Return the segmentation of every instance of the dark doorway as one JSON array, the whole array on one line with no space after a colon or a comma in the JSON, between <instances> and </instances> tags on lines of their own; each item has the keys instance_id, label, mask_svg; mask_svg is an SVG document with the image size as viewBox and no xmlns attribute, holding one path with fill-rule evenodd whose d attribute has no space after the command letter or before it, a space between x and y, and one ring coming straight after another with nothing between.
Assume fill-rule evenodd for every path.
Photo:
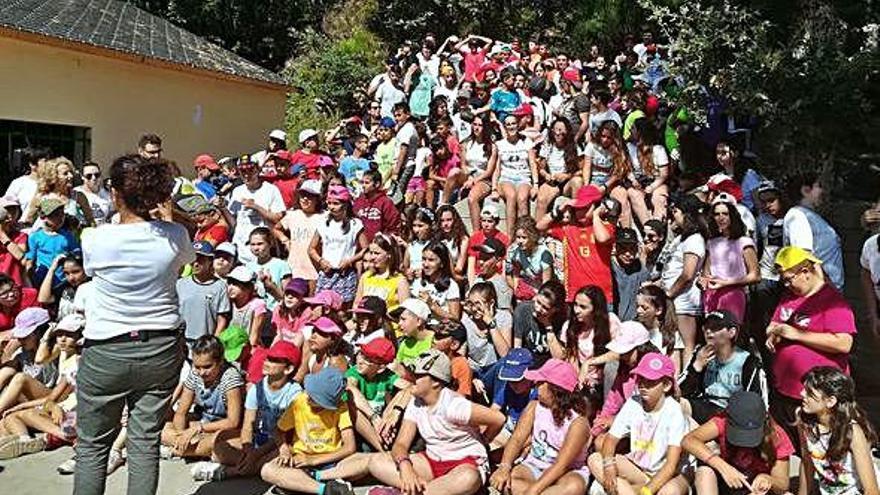
<instances>
[{"instance_id":1,"label":"dark doorway","mask_svg":"<svg viewBox=\"0 0 880 495\"><path fill-rule=\"evenodd\" d=\"M23 121L5 120L0 119L0 194L5 190L13 179L23 173L16 150L29 146L42 146L49 147L54 155L67 157L78 167L91 158L91 128L74 126Z\"/></svg>"}]
</instances>

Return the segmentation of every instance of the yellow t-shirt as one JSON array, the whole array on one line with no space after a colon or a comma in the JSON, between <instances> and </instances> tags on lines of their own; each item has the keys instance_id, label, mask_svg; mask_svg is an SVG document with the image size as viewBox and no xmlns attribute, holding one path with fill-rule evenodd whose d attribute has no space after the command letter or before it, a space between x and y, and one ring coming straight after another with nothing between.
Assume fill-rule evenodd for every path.
<instances>
[{"instance_id":1,"label":"yellow t-shirt","mask_svg":"<svg viewBox=\"0 0 880 495\"><path fill-rule=\"evenodd\" d=\"M343 403L337 410L327 410L311 404L308 395L304 392L298 395L277 422L277 428L283 432L294 431L294 443L291 450L293 454L321 454L334 452L340 449L342 445L341 431L352 427L351 419L348 411L347 404Z\"/></svg>"},{"instance_id":2,"label":"yellow t-shirt","mask_svg":"<svg viewBox=\"0 0 880 495\"><path fill-rule=\"evenodd\" d=\"M388 312L390 312L397 308L400 303L398 296L398 289L404 278L403 274L391 275L387 273L379 275L374 274L371 270L362 275L363 296L375 296L385 301Z\"/></svg>"}]
</instances>

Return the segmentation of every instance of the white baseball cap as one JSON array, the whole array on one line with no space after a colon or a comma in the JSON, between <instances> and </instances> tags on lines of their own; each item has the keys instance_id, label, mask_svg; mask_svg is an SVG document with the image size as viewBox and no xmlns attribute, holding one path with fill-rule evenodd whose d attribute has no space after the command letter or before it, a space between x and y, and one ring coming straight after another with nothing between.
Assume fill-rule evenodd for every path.
<instances>
[{"instance_id":1,"label":"white baseball cap","mask_svg":"<svg viewBox=\"0 0 880 495\"><path fill-rule=\"evenodd\" d=\"M298 138L299 143L303 143L310 139L318 136L318 132L313 129L303 129L299 134L299 140Z\"/></svg>"},{"instance_id":2,"label":"white baseball cap","mask_svg":"<svg viewBox=\"0 0 880 495\"><path fill-rule=\"evenodd\" d=\"M252 283L256 281L256 276L254 272L250 269L242 265L233 268L226 278L245 283Z\"/></svg>"},{"instance_id":3,"label":"white baseball cap","mask_svg":"<svg viewBox=\"0 0 880 495\"><path fill-rule=\"evenodd\" d=\"M314 179L308 179L310 180L303 181L299 187L299 190L319 196L323 195L322 194L322 185L320 180Z\"/></svg>"},{"instance_id":4,"label":"white baseball cap","mask_svg":"<svg viewBox=\"0 0 880 495\"><path fill-rule=\"evenodd\" d=\"M408 310L423 321L427 321L431 313L429 306L425 302L420 299L414 298L409 298L392 311L392 316L396 317L400 315L404 310Z\"/></svg>"},{"instance_id":5,"label":"white baseball cap","mask_svg":"<svg viewBox=\"0 0 880 495\"><path fill-rule=\"evenodd\" d=\"M286 132L283 132L285 131L279 129L275 129L270 132L269 135L270 138L275 139L282 141L286 141Z\"/></svg>"},{"instance_id":6,"label":"white baseball cap","mask_svg":"<svg viewBox=\"0 0 880 495\"><path fill-rule=\"evenodd\" d=\"M236 245L230 242L222 242L214 248L215 257L219 253L224 253L229 255L233 257L233 258L237 258L237 249Z\"/></svg>"}]
</instances>

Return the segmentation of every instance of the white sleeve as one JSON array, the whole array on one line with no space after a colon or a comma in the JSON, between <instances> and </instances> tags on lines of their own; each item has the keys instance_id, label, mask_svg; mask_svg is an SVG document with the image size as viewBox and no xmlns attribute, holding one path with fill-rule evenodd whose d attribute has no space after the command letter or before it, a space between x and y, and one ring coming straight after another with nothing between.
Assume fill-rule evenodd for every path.
<instances>
[{"instance_id":1,"label":"white sleeve","mask_svg":"<svg viewBox=\"0 0 880 495\"><path fill-rule=\"evenodd\" d=\"M457 395L448 402L448 404L445 415L448 420L454 424L465 425L470 421L472 410L472 403L463 397Z\"/></svg>"},{"instance_id":2,"label":"white sleeve","mask_svg":"<svg viewBox=\"0 0 880 495\"><path fill-rule=\"evenodd\" d=\"M626 437L630 433L633 420L636 416L637 412L635 409L641 409L641 406L633 399L628 399L620 411L615 418L609 430L610 434L619 439Z\"/></svg>"},{"instance_id":3,"label":"white sleeve","mask_svg":"<svg viewBox=\"0 0 880 495\"><path fill-rule=\"evenodd\" d=\"M685 253L690 253L695 254L702 259L705 255L705 242L701 235L697 234L693 234L687 238L684 242L682 246L682 251Z\"/></svg>"},{"instance_id":4,"label":"white sleeve","mask_svg":"<svg viewBox=\"0 0 880 495\"><path fill-rule=\"evenodd\" d=\"M657 167L664 167L668 165L669 161L668 155L665 150L663 146L655 145L652 150L652 159L654 163Z\"/></svg>"},{"instance_id":5,"label":"white sleeve","mask_svg":"<svg viewBox=\"0 0 880 495\"><path fill-rule=\"evenodd\" d=\"M688 421L679 404L676 401L670 408L670 413L668 418L670 422L668 429L668 446L681 446L681 442L683 438L688 432Z\"/></svg>"},{"instance_id":6,"label":"white sleeve","mask_svg":"<svg viewBox=\"0 0 880 495\"><path fill-rule=\"evenodd\" d=\"M811 228L808 220L805 214L796 207L789 210L785 216L783 222L784 244L794 246L813 251L813 237Z\"/></svg>"},{"instance_id":7,"label":"white sleeve","mask_svg":"<svg viewBox=\"0 0 880 495\"><path fill-rule=\"evenodd\" d=\"M273 213L278 213L286 211L286 207L284 203L283 198L277 186L272 185L270 200L269 204L267 209Z\"/></svg>"},{"instance_id":8,"label":"white sleeve","mask_svg":"<svg viewBox=\"0 0 880 495\"><path fill-rule=\"evenodd\" d=\"M866 240L863 246L860 257L860 266L866 270L870 270L872 251L875 256L879 254L877 253L878 247L878 235L874 235Z\"/></svg>"}]
</instances>

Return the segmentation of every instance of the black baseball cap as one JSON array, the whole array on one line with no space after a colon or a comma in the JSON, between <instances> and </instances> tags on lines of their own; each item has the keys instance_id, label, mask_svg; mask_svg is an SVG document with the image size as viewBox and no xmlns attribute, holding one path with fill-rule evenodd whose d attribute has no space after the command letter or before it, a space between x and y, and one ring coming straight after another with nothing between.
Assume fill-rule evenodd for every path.
<instances>
[{"instance_id":1,"label":"black baseball cap","mask_svg":"<svg viewBox=\"0 0 880 495\"><path fill-rule=\"evenodd\" d=\"M620 245L638 245L639 242L637 234L635 230L630 228L621 228L616 231L616 243Z\"/></svg>"},{"instance_id":2,"label":"black baseball cap","mask_svg":"<svg viewBox=\"0 0 880 495\"><path fill-rule=\"evenodd\" d=\"M506 248L501 241L493 237L485 240L483 244L475 247L480 253L479 260L486 260L495 257L504 257L506 254Z\"/></svg>"},{"instance_id":3,"label":"black baseball cap","mask_svg":"<svg viewBox=\"0 0 880 495\"><path fill-rule=\"evenodd\" d=\"M719 309L706 314L704 320L704 326L708 327L712 330L718 330L724 328L740 328L740 323L735 315L731 311L723 309Z\"/></svg>"},{"instance_id":4,"label":"black baseball cap","mask_svg":"<svg viewBox=\"0 0 880 495\"><path fill-rule=\"evenodd\" d=\"M451 337L458 342L463 343L467 341L467 332L464 326L459 321L444 321L428 327L434 332L434 339L437 340Z\"/></svg>"},{"instance_id":5,"label":"black baseball cap","mask_svg":"<svg viewBox=\"0 0 880 495\"><path fill-rule=\"evenodd\" d=\"M729 398L726 410L727 421L726 430L726 438L729 443L735 446L747 448L754 448L761 445L764 435L764 426L766 419L766 409L761 396L754 392L748 391L740 391L735 393Z\"/></svg>"}]
</instances>

